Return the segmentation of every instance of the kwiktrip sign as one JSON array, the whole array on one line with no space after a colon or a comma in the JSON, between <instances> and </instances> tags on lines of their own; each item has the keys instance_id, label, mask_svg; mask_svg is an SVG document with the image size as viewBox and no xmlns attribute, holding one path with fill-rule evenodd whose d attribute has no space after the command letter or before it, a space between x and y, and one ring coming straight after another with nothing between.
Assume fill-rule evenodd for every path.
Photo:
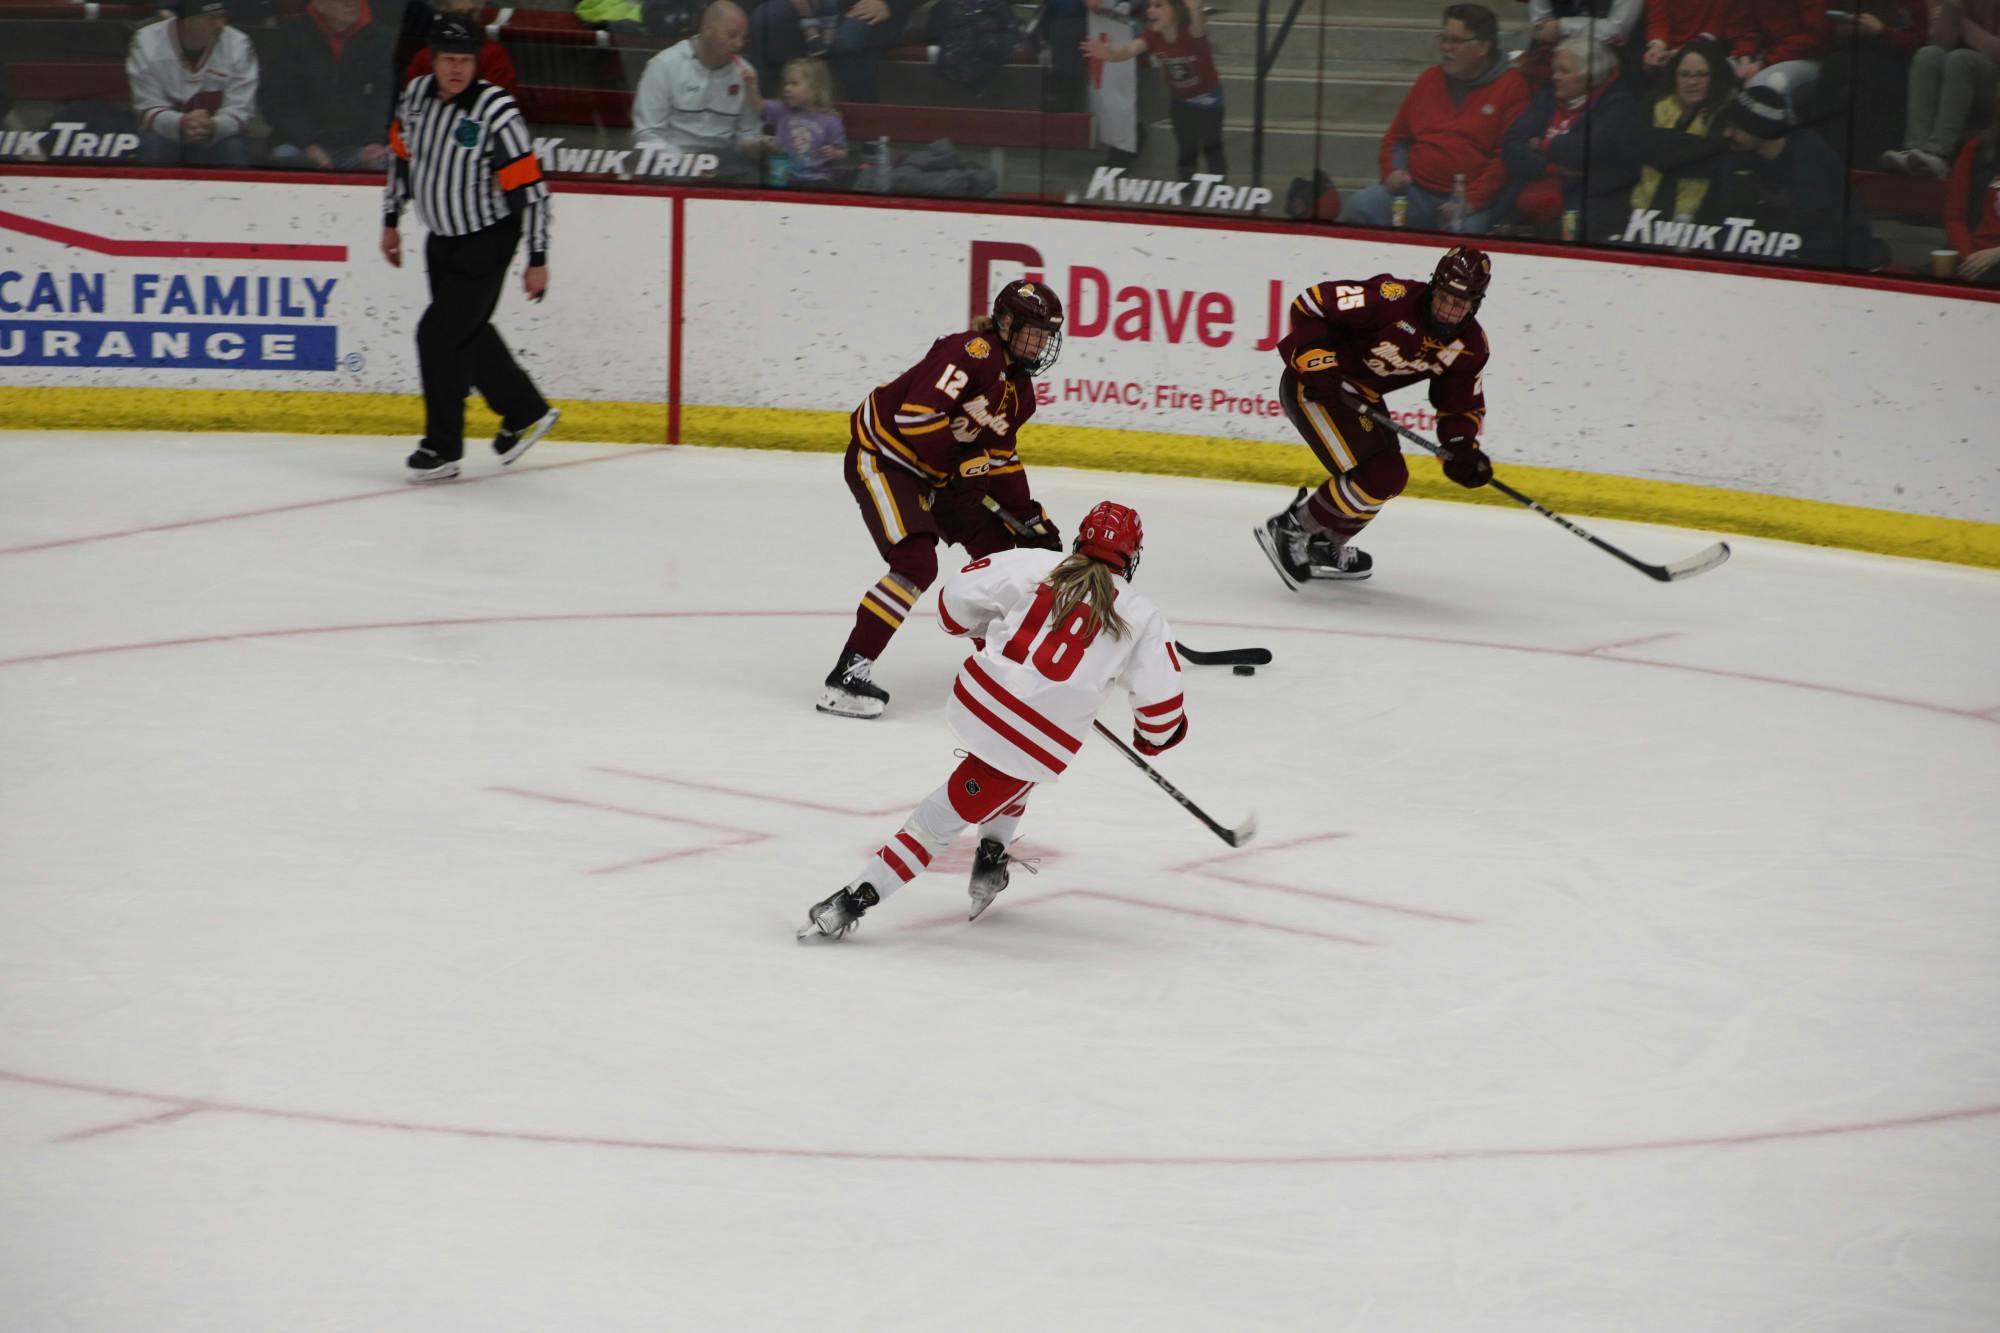
<instances>
[{"instance_id":1,"label":"kwiktrip sign","mask_svg":"<svg viewBox=\"0 0 2000 1333\"><path fill-rule=\"evenodd\" d=\"M338 330L331 313L347 255L345 246L266 245L236 241L140 241L53 224L28 214L0 211L0 232L33 239L0 252L0 367L332 371L339 361Z\"/></svg>"}]
</instances>

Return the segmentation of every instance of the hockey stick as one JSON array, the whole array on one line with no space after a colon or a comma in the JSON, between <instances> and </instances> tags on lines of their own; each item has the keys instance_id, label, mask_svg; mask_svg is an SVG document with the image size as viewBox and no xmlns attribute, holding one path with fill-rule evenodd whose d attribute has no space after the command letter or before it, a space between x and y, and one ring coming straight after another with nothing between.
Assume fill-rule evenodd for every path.
<instances>
[{"instance_id":1,"label":"hockey stick","mask_svg":"<svg viewBox=\"0 0 2000 1333\"><path fill-rule=\"evenodd\" d=\"M1206 651L1196 650L1176 640L1174 645L1179 654L1193 665L1247 665L1258 666L1270 664L1273 655L1269 649L1257 647Z\"/></svg>"},{"instance_id":2,"label":"hockey stick","mask_svg":"<svg viewBox=\"0 0 2000 1333\"><path fill-rule=\"evenodd\" d=\"M1262 648L1244 648L1205 652L1192 649L1176 640L1175 647L1190 663L1198 665L1267 665L1273 660L1270 650ZM1021 520L1005 508L991 494L982 494L980 502L1017 536L1041 536L1039 529Z\"/></svg>"},{"instance_id":3,"label":"hockey stick","mask_svg":"<svg viewBox=\"0 0 2000 1333\"><path fill-rule=\"evenodd\" d=\"M1487 482L1498 492L1555 523L1571 533L1658 581L1669 582L1689 578L1719 566L1730 557L1730 548L1726 543L1718 542L1680 561L1665 565L1648 564L1634 557L1495 478ZM1403 438L1443 460L1449 453L1437 444L1401 426L1386 414L1370 408L1366 415Z\"/></svg>"},{"instance_id":4,"label":"hockey stick","mask_svg":"<svg viewBox=\"0 0 2000 1333\"><path fill-rule=\"evenodd\" d=\"M1258 829L1254 812L1238 827L1232 828L1220 824L1174 786L1134 750L1122 741L1100 721L1093 721L1094 728L1137 766L1159 787L1231 847L1241 847L1253 839Z\"/></svg>"}]
</instances>

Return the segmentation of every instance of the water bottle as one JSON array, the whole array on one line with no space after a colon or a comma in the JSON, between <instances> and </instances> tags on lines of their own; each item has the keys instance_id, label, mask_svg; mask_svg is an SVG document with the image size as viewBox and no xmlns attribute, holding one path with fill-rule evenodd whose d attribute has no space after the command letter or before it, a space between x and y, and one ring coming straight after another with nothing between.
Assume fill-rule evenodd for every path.
<instances>
[{"instance_id":1,"label":"water bottle","mask_svg":"<svg viewBox=\"0 0 2000 1333\"><path fill-rule=\"evenodd\" d=\"M874 192L886 194L890 192L892 173L890 139L887 135L876 138L873 142L870 153L869 168L872 179L871 187Z\"/></svg>"},{"instance_id":2,"label":"water bottle","mask_svg":"<svg viewBox=\"0 0 2000 1333\"><path fill-rule=\"evenodd\" d=\"M1561 221L1561 239L1566 242L1573 242L1577 240L1579 229L1579 215L1578 210L1570 209L1563 213Z\"/></svg>"},{"instance_id":3,"label":"water bottle","mask_svg":"<svg viewBox=\"0 0 2000 1333\"><path fill-rule=\"evenodd\" d=\"M1396 228L1403 228L1407 226L1408 200L1405 194L1399 193L1392 196L1391 213L1391 227Z\"/></svg>"},{"instance_id":4,"label":"water bottle","mask_svg":"<svg viewBox=\"0 0 2000 1333\"><path fill-rule=\"evenodd\" d=\"M1466 189L1466 179L1463 173L1455 174L1450 202L1454 207L1455 215L1447 225L1446 230L1453 233L1459 233L1465 231L1467 206Z\"/></svg>"},{"instance_id":5,"label":"water bottle","mask_svg":"<svg viewBox=\"0 0 2000 1333\"><path fill-rule=\"evenodd\" d=\"M767 181L771 188L784 188L788 185L790 160L788 154L783 149L774 147L769 152L766 159Z\"/></svg>"}]
</instances>

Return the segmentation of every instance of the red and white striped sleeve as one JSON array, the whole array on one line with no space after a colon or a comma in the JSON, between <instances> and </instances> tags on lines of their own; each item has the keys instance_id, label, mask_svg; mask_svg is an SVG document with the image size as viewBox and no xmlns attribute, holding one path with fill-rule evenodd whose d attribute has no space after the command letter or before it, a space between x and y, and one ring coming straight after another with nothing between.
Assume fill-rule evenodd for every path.
<instances>
[{"instance_id":1,"label":"red and white striped sleeve","mask_svg":"<svg viewBox=\"0 0 2000 1333\"><path fill-rule=\"evenodd\" d=\"M1134 724L1139 735L1156 744L1166 744L1186 722L1182 672L1165 617L1154 609L1144 624L1124 678L1134 714Z\"/></svg>"}]
</instances>

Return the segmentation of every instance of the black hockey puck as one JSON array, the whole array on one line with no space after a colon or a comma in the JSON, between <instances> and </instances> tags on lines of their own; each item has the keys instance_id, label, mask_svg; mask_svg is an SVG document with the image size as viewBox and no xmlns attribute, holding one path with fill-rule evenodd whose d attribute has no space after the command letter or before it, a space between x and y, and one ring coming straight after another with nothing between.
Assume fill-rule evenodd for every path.
<instances>
[{"instance_id":1,"label":"black hockey puck","mask_svg":"<svg viewBox=\"0 0 2000 1333\"><path fill-rule=\"evenodd\" d=\"M1233 674L1240 676L1253 676L1256 672L1256 667L1248 664L1238 664L1233 667Z\"/></svg>"}]
</instances>

